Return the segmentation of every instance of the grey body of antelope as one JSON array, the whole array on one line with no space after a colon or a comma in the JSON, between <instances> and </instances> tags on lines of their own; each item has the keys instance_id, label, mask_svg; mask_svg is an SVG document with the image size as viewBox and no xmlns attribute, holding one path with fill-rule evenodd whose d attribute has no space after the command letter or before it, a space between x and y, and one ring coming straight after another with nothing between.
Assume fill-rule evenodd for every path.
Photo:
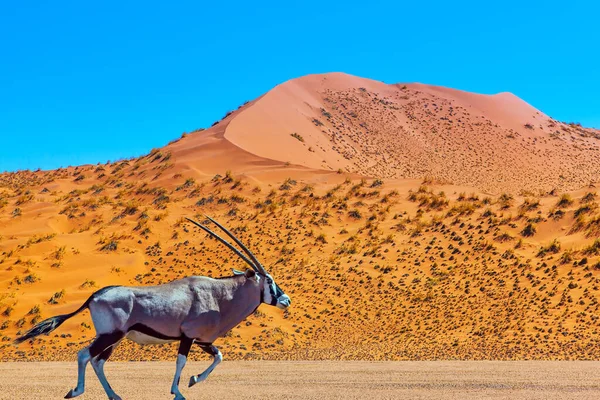
<instances>
[{"instance_id":1,"label":"grey body of antelope","mask_svg":"<svg viewBox=\"0 0 600 400\"><path fill-rule=\"evenodd\" d=\"M234 271L234 276L216 279L200 276L187 277L166 284L146 287L109 286L96 292L77 310L70 314L53 317L42 321L14 342L19 343L42 334L48 334L68 319L87 308L89 309L96 332L96 337L91 344L78 352L78 377L77 386L66 394L65 398L77 397L84 392L86 365L90 362L109 399L120 399L109 384L104 373L104 365L117 345L126 338L140 344L158 344L180 341L174 379L170 390L177 400L185 399L179 389L179 380L192 344L197 344L204 351L213 356L213 362L203 373L190 377L189 386L205 380L222 359L221 353L212 343L222 336L255 311L263 302L285 310L291 303L290 298L282 291L255 256L228 230L215 221L207 217L236 242L248 256L241 253L238 249L203 225L189 220L227 246L252 267L244 272Z\"/></svg>"}]
</instances>

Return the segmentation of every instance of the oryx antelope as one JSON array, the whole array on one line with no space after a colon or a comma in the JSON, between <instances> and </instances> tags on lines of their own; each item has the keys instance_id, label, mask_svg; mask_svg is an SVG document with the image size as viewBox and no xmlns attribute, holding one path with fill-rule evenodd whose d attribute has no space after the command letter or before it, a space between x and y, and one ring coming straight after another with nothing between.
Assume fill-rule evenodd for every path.
<instances>
[{"instance_id":1,"label":"oryx antelope","mask_svg":"<svg viewBox=\"0 0 600 400\"><path fill-rule=\"evenodd\" d=\"M201 349L214 357L212 364L203 372L190 378L189 387L204 380L222 360L221 352L212 344L216 339L222 336L255 311L262 302L285 310L291 303L290 298L284 293L250 250L227 229L211 218L207 217L240 246L246 255L207 227L188 218L190 222L201 228L233 251L252 268L243 272L234 270L234 276L216 279L200 276L192 276L158 286L140 287L108 286L97 291L78 309L72 313L53 317L42 321L14 342L19 343L42 334L49 334L65 321L87 308L90 312L96 332L96 337L90 345L78 352L78 375L77 386L68 392L65 398L71 398L81 395L84 391L86 365L90 362L109 399L120 399L108 383L102 367L120 341L127 338L139 344L155 344L180 341L174 379L170 390L177 400L185 399L179 389L179 380L192 344L197 344Z\"/></svg>"}]
</instances>

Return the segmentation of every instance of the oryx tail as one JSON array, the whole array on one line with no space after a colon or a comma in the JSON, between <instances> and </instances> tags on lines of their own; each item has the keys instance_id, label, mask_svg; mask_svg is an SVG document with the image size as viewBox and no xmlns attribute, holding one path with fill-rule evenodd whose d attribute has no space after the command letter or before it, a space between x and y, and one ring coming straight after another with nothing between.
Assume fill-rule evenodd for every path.
<instances>
[{"instance_id":1,"label":"oryx tail","mask_svg":"<svg viewBox=\"0 0 600 400\"><path fill-rule=\"evenodd\" d=\"M18 344L43 334L47 335L56 329L67 320L87 308L95 296L100 294L107 290L117 286L109 286L99 290L92 294L80 308L71 313L52 317L44 320L37 324L22 336L14 339L14 343Z\"/></svg>"}]
</instances>

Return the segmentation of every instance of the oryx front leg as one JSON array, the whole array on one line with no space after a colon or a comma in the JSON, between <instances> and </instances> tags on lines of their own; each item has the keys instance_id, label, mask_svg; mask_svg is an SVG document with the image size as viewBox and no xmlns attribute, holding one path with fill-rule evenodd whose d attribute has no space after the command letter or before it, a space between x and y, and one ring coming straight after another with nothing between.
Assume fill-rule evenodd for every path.
<instances>
[{"instance_id":1,"label":"oryx front leg","mask_svg":"<svg viewBox=\"0 0 600 400\"><path fill-rule=\"evenodd\" d=\"M189 383L189 388L197 383L205 380L219 363L222 361L222 355L220 351L215 346L211 344L199 343L200 347L207 353L212 355L214 359L212 364L203 372L201 374L197 375L191 377Z\"/></svg>"},{"instance_id":2,"label":"oryx front leg","mask_svg":"<svg viewBox=\"0 0 600 400\"><path fill-rule=\"evenodd\" d=\"M171 390L171 394L174 394L175 396L174 400L185 400L184 396L183 396L179 390L179 384L181 373L186 363L188 354L193 343L193 339L185 338L182 338L180 343L176 365L176 370Z\"/></svg>"},{"instance_id":3,"label":"oryx front leg","mask_svg":"<svg viewBox=\"0 0 600 400\"><path fill-rule=\"evenodd\" d=\"M91 359L96 357L106 350L108 348L113 346L124 337L123 333L119 331L108 334L100 334L91 344L91 345L83 349L78 352L78 375L77 386L69 391L65 397L66 398L72 398L81 395L85 389L85 371L88 363Z\"/></svg>"}]
</instances>

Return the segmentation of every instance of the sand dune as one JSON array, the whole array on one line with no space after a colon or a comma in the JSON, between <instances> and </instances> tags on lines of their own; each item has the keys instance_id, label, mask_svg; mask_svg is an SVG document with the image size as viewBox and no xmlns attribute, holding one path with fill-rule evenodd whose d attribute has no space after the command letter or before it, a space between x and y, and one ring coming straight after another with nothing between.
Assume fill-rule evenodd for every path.
<instances>
[{"instance_id":1,"label":"sand dune","mask_svg":"<svg viewBox=\"0 0 600 400\"><path fill-rule=\"evenodd\" d=\"M223 248L185 222L183 217L210 214L230 227L260 256L295 303L287 313L265 306L218 343L227 359L315 360L532 359L597 359L600 353L597 325L600 260L600 212L596 190L589 182L597 176L598 132L553 121L511 94L487 96L418 84L391 85L341 74L310 76L284 83L258 99L240 107L209 129L192 132L145 156L113 163L72 167L50 171L24 171L0 174L0 360L70 360L95 335L87 311L66 323L50 336L14 347L10 340L43 318L75 310L95 289L108 285L152 285L189 275L223 276L244 265ZM125 342L114 354L116 360L172 359L175 349L169 346L142 348Z\"/></svg>"},{"instance_id":2,"label":"sand dune","mask_svg":"<svg viewBox=\"0 0 600 400\"><path fill-rule=\"evenodd\" d=\"M225 139L251 153L267 158L320 169L341 170L375 177L398 178L422 178L427 175L462 185L470 185L493 193L528 191L573 190L596 180L600 172L600 134L596 131L555 121L512 94L483 95L421 84L398 84L394 85L337 73L302 77L281 84L234 115L225 130Z\"/></svg>"}]
</instances>

